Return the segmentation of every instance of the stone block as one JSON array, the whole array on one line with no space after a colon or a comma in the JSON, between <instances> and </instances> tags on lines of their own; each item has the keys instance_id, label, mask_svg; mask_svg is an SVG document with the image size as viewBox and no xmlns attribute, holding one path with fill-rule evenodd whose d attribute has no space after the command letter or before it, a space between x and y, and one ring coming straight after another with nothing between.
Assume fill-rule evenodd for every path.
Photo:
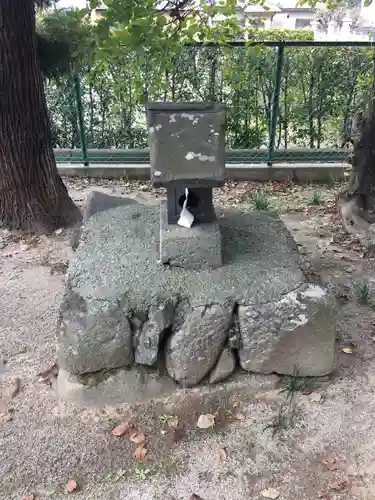
<instances>
[{"instance_id":1,"label":"stone block","mask_svg":"<svg viewBox=\"0 0 375 500\"><path fill-rule=\"evenodd\" d=\"M228 335L228 331L232 320L233 305L219 305L205 306L196 308L187 315L185 321L179 330L174 333L168 343L166 351L166 365L168 373L172 378L186 387L192 386L198 384L207 375L217 362Z\"/></svg>"},{"instance_id":2,"label":"stone block","mask_svg":"<svg viewBox=\"0 0 375 500\"><path fill-rule=\"evenodd\" d=\"M142 325L140 333L136 343L135 357L135 361L140 364L152 366L156 363L158 356L160 342L162 341L167 329L171 327L174 319L176 300L171 299L150 308L147 321Z\"/></svg>"},{"instance_id":3,"label":"stone block","mask_svg":"<svg viewBox=\"0 0 375 500\"><path fill-rule=\"evenodd\" d=\"M301 376L321 376L329 374L332 370L334 355L334 348L336 333L336 303L327 291L318 285L304 284L299 289L291 291L278 300L257 306L239 306L239 322L241 335L242 347L239 351L239 355L241 367L247 371L268 374L273 372L285 375L291 375L296 369Z\"/></svg>"},{"instance_id":4,"label":"stone block","mask_svg":"<svg viewBox=\"0 0 375 500\"><path fill-rule=\"evenodd\" d=\"M152 182L156 185L166 185L171 182L192 183L204 186L219 185L223 184L225 179L225 133L226 113L225 106L221 103L149 103L147 107L150 150L151 176Z\"/></svg>"},{"instance_id":5,"label":"stone block","mask_svg":"<svg viewBox=\"0 0 375 500\"><path fill-rule=\"evenodd\" d=\"M74 374L82 374L112 369L118 367L131 365L133 361L132 332L129 320L123 309L121 301L108 299L97 301L84 298L68 288L65 294L60 309L60 324L58 357L60 366Z\"/></svg>"},{"instance_id":6,"label":"stone block","mask_svg":"<svg viewBox=\"0 0 375 500\"><path fill-rule=\"evenodd\" d=\"M71 238L71 246L74 251L78 247L83 225L87 222L89 218L98 213L121 206L134 205L139 203L136 200L129 198L114 196L95 190L90 192L87 198L80 226L74 228Z\"/></svg>"},{"instance_id":7,"label":"stone block","mask_svg":"<svg viewBox=\"0 0 375 500\"><path fill-rule=\"evenodd\" d=\"M60 369L57 381L57 393L60 402L68 403L72 403L76 406L84 408L89 407L105 407L108 405L116 405L126 403L130 404L143 402L155 398L162 398L172 393L178 388L176 383L172 379L166 375L161 375L156 372L152 373L138 366L134 366L131 370L121 369L105 375L100 374L94 374L84 377L73 375L66 370Z\"/></svg>"},{"instance_id":8,"label":"stone block","mask_svg":"<svg viewBox=\"0 0 375 500\"><path fill-rule=\"evenodd\" d=\"M209 381L212 384L217 383L224 380L233 374L235 370L236 366L236 361L233 352L230 348L226 347L222 352L217 362L217 363L213 369L210 374Z\"/></svg>"},{"instance_id":9,"label":"stone block","mask_svg":"<svg viewBox=\"0 0 375 500\"><path fill-rule=\"evenodd\" d=\"M189 269L216 268L221 267L223 263L222 258L222 241L220 227L218 220L214 222L194 225L190 228L185 228L175 224L168 224L166 205L162 204L161 210L160 229L160 259L162 263Z\"/></svg>"}]
</instances>

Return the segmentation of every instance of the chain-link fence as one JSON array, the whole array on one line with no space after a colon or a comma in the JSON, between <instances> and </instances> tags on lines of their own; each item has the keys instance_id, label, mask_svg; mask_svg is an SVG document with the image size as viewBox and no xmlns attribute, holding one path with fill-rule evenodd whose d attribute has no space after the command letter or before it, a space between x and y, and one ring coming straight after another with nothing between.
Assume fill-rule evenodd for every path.
<instances>
[{"instance_id":1,"label":"chain-link fence","mask_svg":"<svg viewBox=\"0 0 375 500\"><path fill-rule=\"evenodd\" d=\"M93 71L56 85L48 84L46 92L51 118L53 138L57 161L137 163L148 162L147 130L144 106L147 101L168 101L181 102L215 100L227 104L227 162L312 162L345 161L350 151L350 122L357 112L364 109L372 91L373 69L373 50L370 42L265 42L254 46L237 43L223 47L208 46L186 47L177 53L166 55L162 62L155 65L140 65L132 55L128 55L128 64L98 72Z\"/></svg>"}]
</instances>

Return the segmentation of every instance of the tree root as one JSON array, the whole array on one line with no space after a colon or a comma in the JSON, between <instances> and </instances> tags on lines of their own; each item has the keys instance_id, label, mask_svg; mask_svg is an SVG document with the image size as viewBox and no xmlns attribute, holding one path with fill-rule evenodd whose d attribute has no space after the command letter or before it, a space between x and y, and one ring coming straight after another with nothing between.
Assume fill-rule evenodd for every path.
<instances>
[{"instance_id":1,"label":"tree root","mask_svg":"<svg viewBox=\"0 0 375 500\"><path fill-rule=\"evenodd\" d=\"M347 232L358 237L362 245L367 248L372 256L375 256L375 216L363 210L358 196L348 197L350 196L341 196L338 201L338 205L341 213L343 224Z\"/></svg>"}]
</instances>

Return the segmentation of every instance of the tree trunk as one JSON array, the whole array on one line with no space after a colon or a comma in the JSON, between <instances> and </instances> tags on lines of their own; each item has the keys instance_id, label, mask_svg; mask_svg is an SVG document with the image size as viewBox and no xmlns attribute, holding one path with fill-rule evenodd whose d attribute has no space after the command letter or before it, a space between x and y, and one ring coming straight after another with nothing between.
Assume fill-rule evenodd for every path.
<instances>
[{"instance_id":1,"label":"tree trunk","mask_svg":"<svg viewBox=\"0 0 375 500\"><path fill-rule=\"evenodd\" d=\"M12 229L17 229L34 232L48 232L60 227L71 225L79 220L80 212L69 197L66 187L58 174L54 157L43 83L36 52L35 17L33 0L0 0L0 18L1 22L0 39L0 216L0 226Z\"/></svg>"},{"instance_id":2,"label":"tree trunk","mask_svg":"<svg viewBox=\"0 0 375 500\"><path fill-rule=\"evenodd\" d=\"M352 173L345 191L339 195L338 201L340 207L344 225L347 231L358 236L363 244L370 249L371 253L375 255L375 218L374 211L375 187L375 77L372 92L372 98L366 113L358 115L353 122L352 129L352 139L354 148L352 158ZM375 76L375 53L373 57L374 69L374 78Z\"/></svg>"}]
</instances>

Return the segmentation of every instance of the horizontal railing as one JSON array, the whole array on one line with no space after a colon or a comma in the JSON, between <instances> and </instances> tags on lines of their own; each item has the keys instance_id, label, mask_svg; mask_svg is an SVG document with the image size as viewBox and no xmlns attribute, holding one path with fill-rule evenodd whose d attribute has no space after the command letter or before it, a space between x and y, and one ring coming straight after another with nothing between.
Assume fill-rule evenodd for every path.
<instances>
[{"instance_id":1,"label":"horizontal railing","mask_svg":"<svg viewBox=\"0 0 375 500\"><path fill-rule=\"evenodd\" d=\"M349 161L350 155L350 150L346 149L290 149L288 150L275 150L273 160L275 163L282 162L307 162L311 163L328 162L345 162ZM145 149L123 150L87 149L87 161L90 163L106 163L129 164L149 164L150 160L149 151ZM268 150L246 150L232 150L227 152L226 159L226 163L264 163L268 161ZM83 163L82 150L78 149L54 149L56 161L60 163Z\"/></svg>"}]
</instances>

